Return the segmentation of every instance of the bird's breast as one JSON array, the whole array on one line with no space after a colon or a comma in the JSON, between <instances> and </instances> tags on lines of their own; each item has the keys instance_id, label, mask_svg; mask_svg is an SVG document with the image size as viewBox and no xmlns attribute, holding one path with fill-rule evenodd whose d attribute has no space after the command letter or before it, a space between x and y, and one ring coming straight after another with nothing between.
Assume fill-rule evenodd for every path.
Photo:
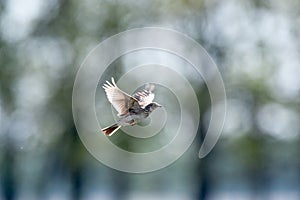
<instances>
[{"instance_id":1,"label":"bird's breast","mask_svg":"<svg viewBox=\"0 0 300 200\"><path fill-rule=\"evenodd\" d=\"M128 113L128 114L121 117L120 118L118 123L123 126L126 126L135 124L141 121L147 117L148 117L149 114L148 114L144 112L140 112L138 113Z\"/></svg>"}]
</instances>

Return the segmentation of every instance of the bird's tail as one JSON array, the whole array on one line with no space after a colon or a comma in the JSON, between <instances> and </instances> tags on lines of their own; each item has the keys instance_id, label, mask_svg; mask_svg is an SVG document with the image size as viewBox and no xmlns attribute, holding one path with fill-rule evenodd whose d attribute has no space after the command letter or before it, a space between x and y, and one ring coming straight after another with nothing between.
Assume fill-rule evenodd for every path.
<instances>
[{"instance_id":1,"label":"bird's tail","mask_svg":"<svg viewBox=\"0 0 300 200\"><path fill-rule=\"evenodd\" d=\"M121 126L117 124L113 124L115 125L112 125L101 130L106 136L110 136L116 132Z\"/></svg>"}]
</instances>

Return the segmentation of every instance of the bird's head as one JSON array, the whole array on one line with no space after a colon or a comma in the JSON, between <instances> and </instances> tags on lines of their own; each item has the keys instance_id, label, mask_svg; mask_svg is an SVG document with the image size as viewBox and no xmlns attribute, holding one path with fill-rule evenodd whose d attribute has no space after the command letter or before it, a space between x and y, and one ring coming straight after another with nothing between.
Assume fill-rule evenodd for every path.
<instances>
[{"instance_id":1,"label":"bird's head","mask_svg":"<svg viewBox=\"0 0 300 200\"><path fill-rule=\"evenodd\" d=\"M148 104L145 108L146 111L151 112L157 108L159 107L163 107L161 105L155 102L151 102L153 103Z\"/></svg>"}]
</instances>

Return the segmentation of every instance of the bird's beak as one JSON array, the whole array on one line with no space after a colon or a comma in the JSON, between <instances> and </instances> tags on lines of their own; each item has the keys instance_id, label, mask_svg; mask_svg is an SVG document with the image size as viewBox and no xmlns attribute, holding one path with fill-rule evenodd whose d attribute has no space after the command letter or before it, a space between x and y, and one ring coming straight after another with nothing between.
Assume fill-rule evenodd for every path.
<instances>
[{"instance_id":1,"label":"bird's beak","mask_svg":"<svg viewBox=\"0 0 300 200\"><path fill-rule=\"evenodd\" d=\"M162 105L158 104L157 105L158 107L162 107Z\"/></svg>"}]
</instances>

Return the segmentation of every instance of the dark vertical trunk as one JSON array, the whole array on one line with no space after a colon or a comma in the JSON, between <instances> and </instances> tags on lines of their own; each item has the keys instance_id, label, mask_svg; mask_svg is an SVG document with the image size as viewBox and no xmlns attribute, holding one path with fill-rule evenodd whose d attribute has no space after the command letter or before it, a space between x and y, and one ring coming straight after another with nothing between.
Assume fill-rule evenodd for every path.
<instances>
[{"instance_id":1,"label":"dark vertical trunk","mask_svg":"<svg viewBox=\"0 0 300 200\"><path fill-rule=\"evenodd\" d=\"M7 200L14 200L16 197L17 188L16 186L15 167L15 150L14 146L10 140L11 139L7 139L5 145L3 155L3 162L2 167L4 168L0 171L2 171L2 178L1 185L4 199Z\"/></svg>"},{"instance_id":2,"label":"dark vertical trunk","mask_svg":"<svg viewBox=\"0 0 300 200\"><path fill-rule=\"evenodd\" d=\"M211 182L209 168L209 159L206 158L198 159L197 164L196 171L197 169L196 175L197 173L197 187L196 199L199 200L205 200L207 199L211 189ZM205 136L204 132L203 127L201 124L198 132L197 135L197 143L201 145L198 146L200 147L203 142Z\"/></svg>"},{"instance_id":3,"label":"dark vertical trunk","mask_svg":"<svg viewBox=\"0 0 300 200\"><path fill-rule=\"evenodd\" d=\"M72 181L71 188L71 199L74 200L80 200L82 197L82 184L83 186L82 177L82 171L80 167L79 168L73 169L71 173L71 183Z\"/></svg>"},{"instance_id":4,"label":"dark vertical trunk","mask_svg":"<svg viewBox=\"0 0 300 200\"><path fill-rule=\"evenodd\" d=\"M196 162L195 160L196 166L196 170L195 174L196 180L196 186L197 186L195 195L195 199L200 200L207 200L212 188L212 182L210 174L210 161L209 156L208 154L205 158L199 159L198 155L199 151L200 148L203 143L204 139L206 135L205 123L202 119L199 123L199 126L196 138L196 143L198 152L197 153ZM211 103L209 94L207 90L202 90L197 92L198 99L201 99L199 106L200 106L200 116L204 116L208 110L209 107Z\"/></svg>"},{"instance_id":5,"label":"dark vertical trunk","mask_svg":"<svg viewBox=\"0 0 300 200\"><path fill-rule=\"evenodd\" d=\"M75 127L73 126L70 131L70 144L68 150L67 156L70 157L69 163L67 163L67 169L68 167L70 171L71 191L71 199L74 200L78 200L82 199L83 173L83 151L83 147L80 140Z\"/></svg>"},{"instance_id":6,"label":"dark vertical trunk","mask_svg":"<svg viewBox=\"0 0 300 200\"><path fill-rule=\"evenodd\" d=\"M201 163L198 169L201 171L201 176L199 178L199 187L196 200L206 200L210 191L210 182L208 174L207 165L206 167L205 161Z\"/></svg>"}]
</instances>

